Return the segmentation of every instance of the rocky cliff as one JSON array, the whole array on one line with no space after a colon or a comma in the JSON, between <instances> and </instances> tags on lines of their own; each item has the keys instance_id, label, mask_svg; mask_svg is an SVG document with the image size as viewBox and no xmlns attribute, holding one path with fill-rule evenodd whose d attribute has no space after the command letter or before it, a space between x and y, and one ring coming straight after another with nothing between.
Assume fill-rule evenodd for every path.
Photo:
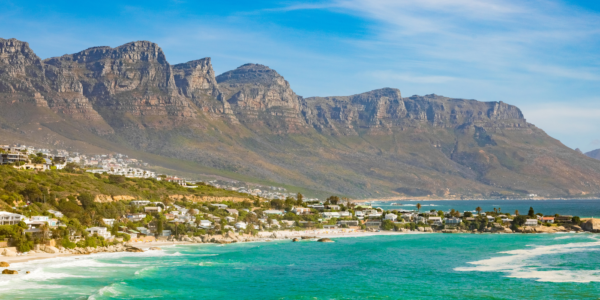
<instances>
[{"instance_id":1,"label":"rocky cliff","mask_svg":"<svg viewBox=\"0 0 600 300\"><path fill-rule=\"evenodd\" d=\"M118 47L95 47L73 54L41 60L24 41L0 39L0 132L12 139L0 142L9 143L21 138L26 142L41 145L69 145L97 150L116 151L147 157L150 162L191 173L216 173L239 179L255 178L267 182L301 186L310 190L361 197L411 196L462 197L516 197L532 193L547 196L577 197L600 194L600 162L567 148L527 121L517 107L501 102L485 102L432 95L403 97L398 89L384 88L356 95L303 98L297 95L282 75L265 65L247 64L216 77L209 57L171 66L158 45L145 41L132 42Z\"/></svg>"},{"instance_id":2,"label":"rocky cliff","mask_svg":"<svg viewBox=\"0 0 600 300\"><path fill-rule=\"evenodd\" d=\"M264 131L265 129L275 134L284 134L306 132L307 126L300 113L301 103L301 97L297 96L291 88L289 83L275 71L263 65L255 64L246 64L236 69L226 72L216 77L219 87L223 94L224 99L230 106L237 119L243 124L256 130Z\"/></svg>"}]
</instances>

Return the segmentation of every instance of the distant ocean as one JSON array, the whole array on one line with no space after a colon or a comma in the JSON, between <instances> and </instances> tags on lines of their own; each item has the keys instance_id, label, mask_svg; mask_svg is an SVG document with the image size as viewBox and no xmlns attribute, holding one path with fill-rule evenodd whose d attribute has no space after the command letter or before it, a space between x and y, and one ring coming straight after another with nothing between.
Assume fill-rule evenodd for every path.
<instances>
[{"instance_id":1,"label":"distant ocean","mask_svg":"<svg viewBox=\"0 0 600 300\"><path fill-rule=\"evenodd\" d=\"M272 242L219 245L181 245L164 247L162 251L150 251L143 253L114 253L62 258L15 264L10 268L20 270L20 275L0 275L0 299L262 299L543 299L597 299L600 292L600 235L585 233L567 233L562 234L418 234L348 238L336 238L334 243L276 241Z\"/></svg>"},{"instance_id":2,"label":"distant ocean","mask_svg":"<svg viewBox=\"0 0 600 300\"><path fill-rule=\"evenodd\" d=\"M483 212L490 211L494 211L494 207L502 212L509 213L514 216L515 210L519 210L519 214L527 214L530 207L534 208L535 213L541 213L551 215L558 213L560 214L584 217L593 217L600 218L600 199L587 200L578 200L573 200L455 200L433 201L410 201L406 200L388 201L384 202L380 201L369 202L375 207L380 207L387 210L392 209L416 210L416 203L422 204L421 211L438 210L447 211L454 209L461 212L468 211L475 212L476 207L481 207ZM391 205L391 203L401 204L403 205Z\"/></svg>"}]
</instances>

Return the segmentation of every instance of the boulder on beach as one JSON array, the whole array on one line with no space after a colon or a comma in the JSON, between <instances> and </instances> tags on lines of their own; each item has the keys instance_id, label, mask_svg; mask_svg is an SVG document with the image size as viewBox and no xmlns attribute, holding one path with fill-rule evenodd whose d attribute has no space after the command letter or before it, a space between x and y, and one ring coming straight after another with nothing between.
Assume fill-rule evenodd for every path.
<instances>
[{"instance_id":1,"label":"boulder on beach","mask_svg":"<svg viewBox=\"0 0 600 300\"><path fill-rule=\"evenodd\" d=\"M161 248L157 247L150 247L149 250L163 250Z\"/></svg>"},{"instance_id":2,"label":"boulder on beach","mask_svg":"<svg viewBox=\"0 0 600 300\"><path fill-rule=\"evenodd\" d=\"M295 238L291 241L296 242L300 241L299 240L298 238Z\"/></svg>"},{"instance_id":3,"label":"boulder on beach","mask_svg":"<svg viewBox=\"0 0 600 300\"><path fill-rule=\"evenodd\" d=\"M301 239L315 239L318 237L314 236L301 236Z\"/></svg>"},{"instance_id":4,"label":"boulder on beach","mask_svg":"<svg viewBox=\"0 0 600 300\"><path fill-rule=\"evenodd\" d=\"M316 241L318 242L331 243L335 242L334 241L328 238L322 238L318 240Z\"/></svg>"},{"instance_id":5,"label":"boulder on beach","mask_svg":"<svg viewBox=\"0 0 600 300\"><path fill-rule=\"evenodd\" d=\"M2 255L9 257L12 257L17 256L17 251L15 247L10 247L8 248L4 248L4 251L3 251L0 249Z\"/></svg>"},{"instance_id":6,"label":"boulder on beach","mask_svg":"<svg viewBox=\"0 0 600 300\"><path fill-rule=\"evenodd\" d=\"M15 270L12 270L6 269L2 271L2 274L5 274L14 275L19 273Z\"/></svg>"},{"instance_id":7,"label":"boulder on beach","mask_svg":"<svg viewBox=\"0 0 600 300\"><path fill-rule=\"evenodd\" d=\"M47 253L54 254L59 253L59 250L55 247L49 246L45 246L43 250L43 251Z\"/></svg>"},{"instance_id":8,"label":"boulder on beach","mask_svg":"<svg viewBox=\"0 0 600 300\"><path fill-rule=\"evenodd\" d=\"M143 250L135 247L130 246L132 247L125 248L127 249L124 251L131 252L144 252Z\"/></svg>"},{"instance_id":9,"label":"boulder on beach","mask_svg":"<svg viewBox=\"0 0 600 300\"><path fill-rule=\"evenodd\" d=\"M600 230L600 219L590 219L581 225L581 228L585 231L589 231L593 232L597 230Z\"/></svg>"},{"instance_id":10,"label":"boulder on beach","mask_svg":"<svg viewBox=\"0 0 600 300\"><path fill-rule=\"evenodd\" d=\"M0 267L9 267L10 266L8 262L0 262Z\"/></svg>"}]
</instances>

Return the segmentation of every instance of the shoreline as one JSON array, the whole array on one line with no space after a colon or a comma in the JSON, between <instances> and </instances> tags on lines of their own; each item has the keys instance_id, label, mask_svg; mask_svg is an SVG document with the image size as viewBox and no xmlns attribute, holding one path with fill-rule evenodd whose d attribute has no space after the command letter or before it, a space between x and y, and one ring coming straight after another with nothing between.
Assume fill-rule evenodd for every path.
<instances>
[{"instance_id":1,"label":"shoreline","mask_svg":"<svg viewBox=\"0 0 600 300\"><path fill-rule=\"evenodd\" d=\"M300 238L304 236L315 237L307 240L313 240L324 238L355 238L377 236L411 235L430 234L444 234L444 232L438 231L432 232L410 231L381 231L377 232L345 230L330 230L321 229L317 230L293 231L260 232L255 239L248 241L241 241L235 243L243 243L266 242L290 240L296 238ZM27 255L21 255L12 257L0 256L0 261L6 262L12 265L34 261L58 258L80 256L90 256L95 254L118 253L128 252L126 251L120 251L116 252L98 252L85 254L43 253L38 253ZM184 245L218 245L219 243L210 242L206 243L183 241L155 241L153 242L146 242L124 243L129 247L141 248L144 252L149 251L162 251L160 250L149 250L153 247ZM510 233L506 232L454 232L450 234L532 234L551 233L549 232L514 232ZM560 233L579 233L578 232L562 232Z\"/></svg>"}]
</instances>

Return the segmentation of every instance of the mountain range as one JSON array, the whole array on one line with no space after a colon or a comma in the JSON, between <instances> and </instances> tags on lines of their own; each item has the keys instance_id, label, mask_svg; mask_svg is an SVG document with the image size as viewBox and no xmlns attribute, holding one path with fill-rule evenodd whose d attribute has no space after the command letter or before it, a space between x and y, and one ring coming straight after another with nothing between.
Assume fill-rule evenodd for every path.
<instances>
[{"instance_id":1,"label":"mountain range","mask_svg":"<svg viewBox=\"0 0 600 300\"><path fill-rule=\"evenodd\" d=\"M0 38L0 142L16 141L91 151L117 151L139 155L149 162L189 174L215 174L224 177L300 187L318 194L336 194L359 198L408 197L476 198L487 197L521 197L530 194L551 197L587 197L600 194L600 162L567 147L527 121L518 108L503 102L485 102L434 95L403 97L397 88L384 88L350 96L303 97L296 94L288 81L276 71L260 64L248 64L216 76L209 57L171 66L159 45L146 41L133 42L117 47L93 47L80 52L41 60L25 41Z\"/></svg>"}]
</instances>

